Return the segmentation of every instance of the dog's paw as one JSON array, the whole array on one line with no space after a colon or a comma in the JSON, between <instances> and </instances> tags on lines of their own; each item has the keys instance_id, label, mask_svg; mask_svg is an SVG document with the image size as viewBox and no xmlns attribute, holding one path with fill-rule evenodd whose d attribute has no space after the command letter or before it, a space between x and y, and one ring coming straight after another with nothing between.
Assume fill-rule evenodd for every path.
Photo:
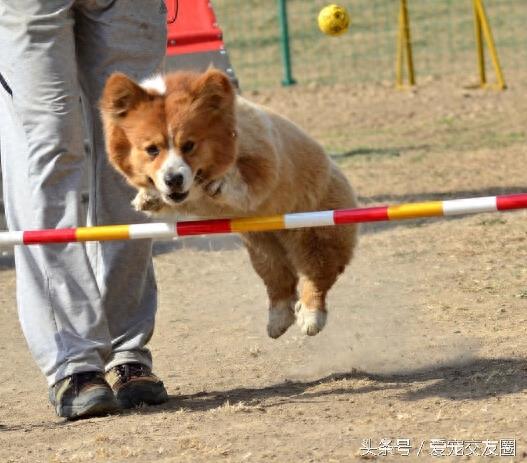
<instances>
[{"instance_id":1,"label":"dog's paw","mask_svg":"<svg viewBox=\"0 0 527 463\"><path fill-rule=\"evenodd\" d=\"M164 204L161 197L146 190L140 190L132 201L132 205L134 209L140 212L158 212L163 208Z\"/></svg>"},{"instance_id":2,"label":"dog's paw","mask_svg":"<svg viewBox=\"0 0 527 463\"><path fill-rule=\"evenodd\" d=\"M286 332L289 327L295 322L295 315L291 305L291 301L287 300L279 303L269 309L267 330L269 337L276 339Z\"/></svg>"},{"instance_id":3,"label":"dog's paw","mask_svg":"<svg viewBox=\"0 0 527 463\"><path fill-rule=\"evenodd\" d=\"M304 305L301 301L298 301L295 307L297 325L298 323L302 333L309 336L313 336L319 333L325 326L327 318L327 312L319 309L310 309Z\"/></svg>"}]
</instances>

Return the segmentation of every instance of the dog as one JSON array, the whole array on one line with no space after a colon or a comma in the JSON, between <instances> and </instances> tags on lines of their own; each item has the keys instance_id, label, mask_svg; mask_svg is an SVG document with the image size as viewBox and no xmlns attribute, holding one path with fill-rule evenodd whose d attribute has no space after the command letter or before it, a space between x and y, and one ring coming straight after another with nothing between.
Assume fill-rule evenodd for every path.
<instances>
[{"instance_id":1,"label":"dog","mask_svg":"<svg viewBox=\"0 0 527 463\"><path fill-rule=\"evenodd\" d=\"M343 174L327 155L321 146L290 120L266 108L250 102L238 94L225 74L214 68L202 73L180 72L152 78L138 83L123 74L115 73L107 80L100 103L101 112L109 161L138 192L132 204L136 209L154 216L183 215L217 218L268 215L356 207L356 200L352 188ZM265 284L269 300L267 334L272 338L278 338L296 321L304 334L312 336L324 328L327 318L326 295L350 261L355 247L357 232L355 225L336 226L247 233L242 234L252 265Z\"/></svg>"}]
</instances>

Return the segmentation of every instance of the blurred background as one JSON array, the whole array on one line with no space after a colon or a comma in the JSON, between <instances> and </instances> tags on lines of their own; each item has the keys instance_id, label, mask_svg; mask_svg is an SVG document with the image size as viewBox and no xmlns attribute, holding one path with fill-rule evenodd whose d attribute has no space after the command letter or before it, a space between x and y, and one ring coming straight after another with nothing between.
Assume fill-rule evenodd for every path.
<instances>
[{"instance_id":1,"label":"blurred background","mask_svg":"<svg viewBox=\"0 0 527 463\"><path fill-rule=\"evenodd\" d=\"M348 9L351 16L351 25L348 33L340 37L326 37L318 30L316 19L321 8L331 2L323 0L286 0L287 5L293 78L301 85L312 82L323 83L393 82L395 75L395 64L399 3L395 0L348 0L337 2ZM464 83L477 76L473 9L471 0L409 0L408 7L415 66L417 79L430 76L448 77ZM280 50L281 42L278 0L211 0L219 23L224 33L224 40L236 73L244 89L250 90L280 85L283 72ZM527 0L486 0L484 3L497 46L499 55L504 72L515 70L527 70ZM506 80L512 84L520 76L512 75Z\"/></svg>"}]
</instances>

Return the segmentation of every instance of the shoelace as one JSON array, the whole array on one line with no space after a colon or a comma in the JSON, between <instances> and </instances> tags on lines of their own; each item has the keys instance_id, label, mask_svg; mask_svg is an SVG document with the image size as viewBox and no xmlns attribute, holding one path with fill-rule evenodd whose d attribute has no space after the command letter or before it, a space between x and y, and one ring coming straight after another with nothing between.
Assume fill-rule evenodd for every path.
<instances>
[{"instance_id":1,"label":"shoelace","mask_svg":"<svg viewBox=\"0 0 527 463\"><path fill-rule=\"evenodd\" d=\"M85 384L92 381L96 378L100 377L100 373L94 372L80 372L82 373L73 374L71 377L71 381L76 395L78 395Z\"/></svg>"},{"instance_id":2,"label":"shoelace","mask_svg":"<svg viewBox=\"0 0 527 463\"><path fill-rule=\"evenodd\" d=\"M129 381L131 377L136 377L147 376L149 373L148 369L144 365L136 363L132 363L130 364L125 364L119 365L115 367L117 372L121 379L125 382Z\"/></svg>"}]
</instances>

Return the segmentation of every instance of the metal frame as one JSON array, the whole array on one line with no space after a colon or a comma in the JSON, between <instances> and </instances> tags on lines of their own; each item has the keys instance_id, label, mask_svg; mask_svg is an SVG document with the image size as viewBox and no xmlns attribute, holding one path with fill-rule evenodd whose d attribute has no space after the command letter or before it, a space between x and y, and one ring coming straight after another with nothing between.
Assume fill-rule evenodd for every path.
<instances>
[{"instance_id":1,"label":"metal frame","mask_svg":"<svg viewBox=\"0 0 527 463\"><path fill-rule=\"evenodd\" d=\"M480 87L484 88L489 86L486 77L484 50L484 45L483 38L484 38L488 48L496 76L497 82L493 87L499 90L507 89L502 69L500 63L492 32L484 6L483 0L472 0L474 16L474 22L476 42L476 47L478 66L480 81Z\"/></svg>"},{"instance_id":2,"label":"metal frame","mask_svg":"<svg viewBox=\"0 0 527 463\"><path fill-rule=\"evenodd\" d=\"M411 42L409 18L407 4L407 0L400 0L399 14L398 19L398 33L397 46L396 69L396 83L398 88L404 88L403 68L404 64L403 61L406 56L406 59L408 82L410 86L414 86L416 84L413 61L412 43Z\"/></svg>"}]
</instances>

